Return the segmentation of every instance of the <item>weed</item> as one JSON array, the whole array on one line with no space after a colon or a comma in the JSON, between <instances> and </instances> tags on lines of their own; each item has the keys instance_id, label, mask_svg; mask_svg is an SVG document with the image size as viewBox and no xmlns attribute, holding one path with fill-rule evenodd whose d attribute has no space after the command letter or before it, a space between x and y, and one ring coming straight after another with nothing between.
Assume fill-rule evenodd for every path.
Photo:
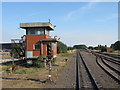
<instances>
[{"instance_id":1,"label":"weed","mask_svg":"<svg viewBox=\"0 0 120 90\"><path fill-rule=\"evenodd\" d=\"M65 57L69 57L73 55L73 53L62 53L58 55Z\"/></svg>"},{"instance_id":2,"label":"weed","mask_svg":"<svg viewBox=\"0 0 120 90\"><path fill-rule=\"evenodd\" d=\"M23 69L21 70L16 70L12 72L15 74L24 74L28 73L27 69Z\"/></svg>"},{"instance_id":3,"label":"weed","mask_svg":"<svg viewBox=\"0 0 120 90\"><path fill-rule=\"evenodd\" d=\"M39 68L43 68L44 66L43 60L44 61L43 59L47 58L46 57L42 55L41 55L36 59L38 60L34 62L33 65Z\"/></svg>"}]
</instances>

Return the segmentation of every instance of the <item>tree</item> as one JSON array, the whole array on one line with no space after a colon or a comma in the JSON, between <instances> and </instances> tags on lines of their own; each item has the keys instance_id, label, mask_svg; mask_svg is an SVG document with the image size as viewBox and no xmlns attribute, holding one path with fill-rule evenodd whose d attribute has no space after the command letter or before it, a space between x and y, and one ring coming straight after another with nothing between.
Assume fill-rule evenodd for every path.
<instances>
[{"instance_id":1,"label":"tree","mask_svg":"<svg viewBox=\"0 0 120 90\"><path fill-rule=\"evenodd\" d=\"M110 48L114 49L114 44L111 44Z\"/></svg>"},{"instance_id":2,"label":"tree","mask_svg":"<svg viewBox=\"0 0 120 90\"><path fill-rule=\"evenodd\" d=\"M87 48L92 50L95 49L91 46L90 46Z\"/></svg>"},{"instance_id":3,"label":"tree","mask_svg":"<svg viewBox=\"0 0 120 90\"><path fill-rule=\"evenodd\" d=\"M98 47L94 47L95 50L98 50Z\"/></svg>"},{"instance_id":4,"label":"tree","mask_svg":"<svg viewBox=\"0 0 120 90\"><path fill-rule=\"evenodd\" d=\"M59 41L58 44L57 49L57 53L66 53L67 51L67 45L66 45L63 43Z\"/></svg>"},{"instance_id":5,"label":"tree","mask_svg":"<svg viewBox=\"0 0 120 90\"><path fill-rule=\"evenodd\" d=\"M107 45L104 46L107 48Z\"/></svg>"},{"instance_id":6,"label":"tree","mask_svg":"<svg viewBox=\"0 0 120 90\"><path fill-rule=\"evenodd\" d=\"M67 50L73 50L75 48L71 47L68 47Z\"/></svg>"},{"instance_id":7,"label":"tree","mask_svg":"<svg viewBox=\"0 0 120 90\"><path fill-rule=\"evenodd\" d=\"M120 41L117 41L113 44L111 44L110 48L114 49L115 50L120 50Z\"/></svg>"},{"instance_id":8,"label":"tree","mask_svg":"<svg viewBox=\"0 0 120 90\"><path fill-rule=\"evenodd\" d=\"M116 50L120 50L120 41L116 41L114 44L114 49Z\"/></svg>"},{"instance_id":9,"label":"tree","mask_svg":"<svg viewBox=\"0 0 120 90\"><path fill-rule=\"evenodd\" d=\"M107 51L107 47L103 46L102 45L100 49L102 53L103 52L106 52Z\"/></svg>"},{"instance_id":10,"label":"tree","mask_svg":"<svg viewBox=\"0 0 120 90\"><path fill-rule=\"evenodd\" d=\"M86 49L88 47L85 45L74 45L73 48L80 49Z\"/></svg>"},{"instance_id":11,"label":"tree","mask_svg":"<svg viewBox=\"0 0 120 90\"><path fill-rule=\"evenodd\" d=\"M103 52L107 51L107 45L103 46L101 45L97 45L99 46L93 48L96 50L101 50L99 51Z\"/></svg>"}]
</instances>

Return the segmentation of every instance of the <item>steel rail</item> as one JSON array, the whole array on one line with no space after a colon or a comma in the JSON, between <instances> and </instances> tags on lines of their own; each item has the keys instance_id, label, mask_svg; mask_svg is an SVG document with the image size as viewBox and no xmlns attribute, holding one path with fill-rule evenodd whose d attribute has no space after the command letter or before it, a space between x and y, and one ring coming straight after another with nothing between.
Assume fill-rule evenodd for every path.
<instances>
[{"instance_id":1,"label":"steel rail","mask_svg":"<svg viewBox=\"0 0 120 90\"><path fill-rule=\"evenodd\" d=\"M97 56L102 57L106 60L115 64L120 65L120 61L115 60L111 58L106 57L99 54L96 55L94 51L94 53L92 52L93 55Z\"/></svg>"},{"instance_id":2,"label":"steel rail","mask_svg":"<svg viewBox=\"0 0 120 90\"><path fill-rule=\"evenodd\" d=\"M112 80L114 80L119 84L120 84L120 80L118 79L108 71L98 62L98 59L96 59L96 62L101 69L105 72L112 78L114 79Z\"/></svg>"},{"instance_id":3,"label":"steel rail","mask_svg":"<svg viewBox=\"0 0 120 90\"><path fill-rule=\"evenodd\" d=\"M117 60L115 60L116 58L113 57L109 55L107 55L103 53L100 53L100 52L93 52L99 54L100 56L104 57L104 58L111 59L111 60L114 60L116 62L120 63L120 61ZM109 57L106 57L106 56L109 56ZM119 59L118 57L117 59ZM104 55L104 56L103 56ZM113 59L114 58L114 59Z\"/></svg>"},{"instance_id":4,"label":"steel rail","mask_svg":"<svg viewBox=\"0 0 120 90\"><path fill-rule=\"evenodd\" d=\"M120 65L120 62L113 59L102 56L104 59L113 63Z\"/></svg>"},{"instance_id":5,"label":"steel rail","mask_svg":"<svg viewBox=\"0 0 120 90\"><path fill-rule=\"evenodd\" d=\"M120 59L120 55L118 54L110 54L99 52L95 52L98 53L102 54L108 56L109 56L113 58Z\"/></svg>"},{"instance_id":6,"label":"steel rail","mask_svg":"<svg viewBox=\"0 0 120 90\"><path fill-rule=\"evenodd\" d=\"M120 75L120 71L119 71L105 62L103 59L104 58L101 58L102 62L108 67L119 75Z\"/></svg>"},{"instance_id":7,"label":"steel rail","mask_svg":"<svg viewBox=\"0 0 120 90\"><path fill-rule=\"evenodd\" d=\"M84 66L87 72L92 84L94 88L92 89L99 90L103 87L101 86L97 83L97 82L88 68L85 62L84 61L84 60L81 54L80 55L80 51L79 50L79 55Z\"/></svg>"},{"instance_id":8,"label":"steel rail","mask_svg":"<svg viewBox=\"0 0 120 90\"><path fill-rule=\"evenodd\" d=\"M76 56L76 90L79 90L81 88L80 81L80 72L79 67L80 69L79 63L80 63L78 59L79 58L78 55L78 51L77 49Z\"/></svg>"}]
</instances>

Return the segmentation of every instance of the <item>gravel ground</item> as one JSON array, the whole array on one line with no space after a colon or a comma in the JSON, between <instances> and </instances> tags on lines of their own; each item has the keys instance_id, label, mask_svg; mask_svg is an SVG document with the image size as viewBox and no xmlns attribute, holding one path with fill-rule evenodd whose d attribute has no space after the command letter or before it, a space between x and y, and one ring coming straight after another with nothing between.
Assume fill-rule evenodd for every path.
<instances>
[{"instance_id":1,"label":"gravel ground","mask_svg":"<svg viewBox=\"0 0 120 90\"><path fill-rule=\"evenodd\" d=\"M84 52L86 51L81 51L81 56L82 54L84 61L85 59L85 62L93 75L96 81L104 88L119 88L119 85L109 76L102 70L101 69L96 63L96 57L94 56L90 53Z\"/></svg>"},{"instance_id":2,"label":"gravel ground","mask_svg":"<svg viewBox=\"0 0 120 90\"><path fill-rule=\"evenodd\" d=\"M5 88L74 88L76 83L75 84L76 80L75 81L76 77L76 72L75 74L76 70L75 68L76 66L76 62L75 55L69 59L68 60L66 63L65 58L67 57L62 58L64 57L58 57L58 61L60 61L56 63L59 65L53 66L52 67L52 80L54 81L50 82L46 82L46 81L48 78L48 70L45 68L44 68L37 72L26 74L9 74L3 73L3 77L4 77L6 78L2 79L2 87Z\"/></svg>"},{"instance_id":3,"label":"gravel ground","mask_svg":"<svg viewBox=\"0 0 120 90\"><path fill-rule=\"evenodd\" d=\"M48 84L47 88L48 87L53 88L75 88L76 82L76 71L75 66L76 68L76 62L75 55L69 60L68 61L67 65L64 69L63 71L62 69L62 72L58 74L58 78L54 78L54 80L55 80L53 84Z\"/></svg>"}]
</instances>

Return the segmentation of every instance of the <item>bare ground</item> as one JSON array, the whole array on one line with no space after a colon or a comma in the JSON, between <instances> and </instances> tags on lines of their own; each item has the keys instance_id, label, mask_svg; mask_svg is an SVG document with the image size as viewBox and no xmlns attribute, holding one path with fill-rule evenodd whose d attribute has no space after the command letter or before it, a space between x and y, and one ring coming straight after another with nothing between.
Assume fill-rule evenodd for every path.
<instances>
[{"instance_id":1,"label":"bare ground","mask_svg":"<svg viewBox=\"0 0 120 90\"><path fill-rule=\"evenodd\" d=\"M74 88L75 86L75 55L74 57L70 57L69 58L67 62L64 60L69 57L63 57L59 56L58 56L56 63L53 67L52 65L52 82L47 81L48 77L48 68L43 68L34 72L29 73L25 74L14 74L12 73L8 74L5 72L2 73L2 78L3 76L2 83L2 87L5 88Z\"/></svg>"}]
</instances>

